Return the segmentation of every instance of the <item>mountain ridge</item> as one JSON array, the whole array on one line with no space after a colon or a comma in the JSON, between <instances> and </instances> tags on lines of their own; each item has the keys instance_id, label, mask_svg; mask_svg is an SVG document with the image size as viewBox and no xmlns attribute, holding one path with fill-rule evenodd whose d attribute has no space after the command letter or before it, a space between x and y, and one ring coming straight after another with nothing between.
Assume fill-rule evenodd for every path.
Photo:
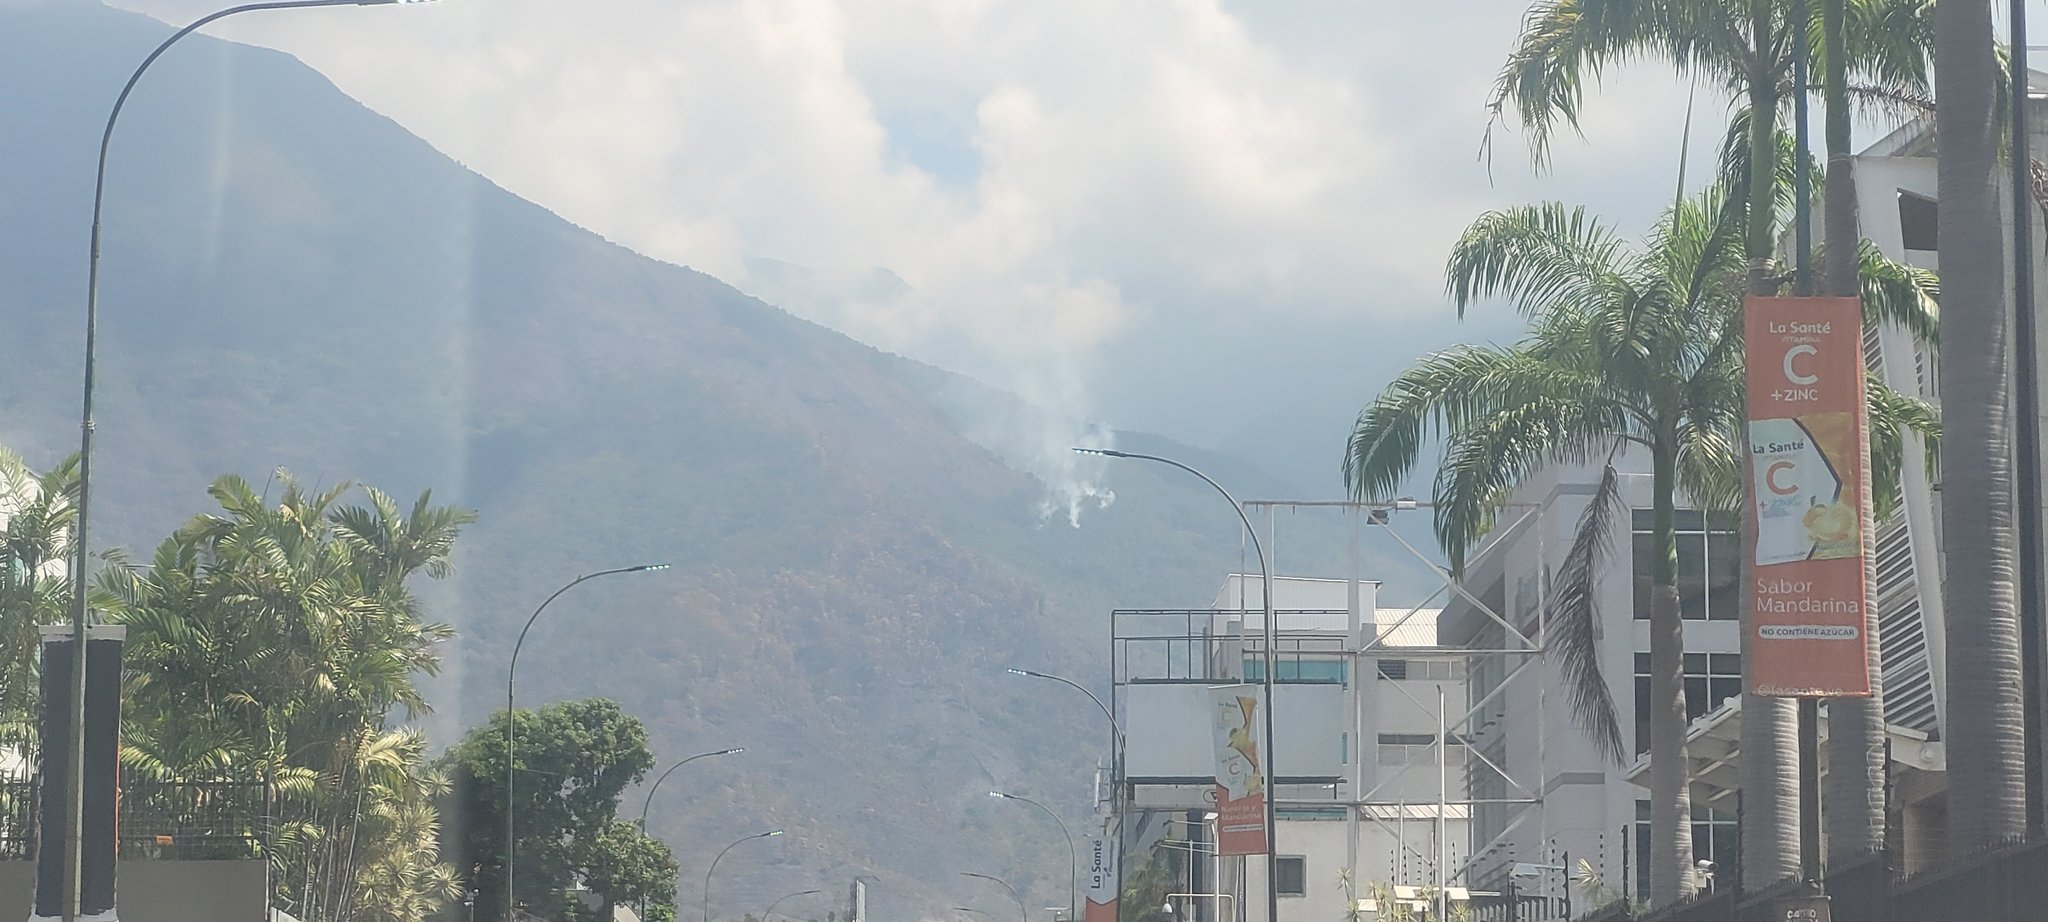
<instances>
[{"instance_id":1,"label":"mountain ridge","mask_svg":"<svg viewBox=\"0 0 2048 922\"><path fill-rule=\"evenodd\" d=\"M695 870L729 839L775 825L791 832L750 864L722 867L715 910L737 916L801 882L834 891L855 873L877 872L877 914L939 911L964 890L953 870L1003 872L1037 900L1064 900L1066 850L1050 830L984 795L1008 786L1084 818L1100 731L1088 703L1002 674L1010 664L1057 670L1100 688L1108 607L1202 604L1236 559L1236 524L1202 484L1132 464L1113 468L1114 504L1084 509L1079 529L1042 514L1047 484L961 430L995 389L854 341L685 267L657 262L568 222L464 169L286 55L194 36L159 63L131 101L111 153L104 272L96 544L145 548L208 503L202 489L216 474L290 467L306 481L362 480L403 496L426 487L483 515L456 547L457 576L422 588L434 616L458 626L431 726L443 743L502 704L506 653L531 606L579 573L624 564L670 562L672 571L594 583L553 606L522 652L519 703L605 694L646 721L659 759L741 744L749 754L693 766L664 787L649 829L678 846L685 904L700 895ZM23 89L1 100L0 146L0 306L0 439L44 465L72 450L92 152L117 83L168 29L143 17L82 3L0 7L0 82ZM1260 483L1251 465L1130 434L1131 443L1216 463L1232 483ZM1058 431L1071 422L1013 400L1002 410Z\"/></svg>"}]
</instances>

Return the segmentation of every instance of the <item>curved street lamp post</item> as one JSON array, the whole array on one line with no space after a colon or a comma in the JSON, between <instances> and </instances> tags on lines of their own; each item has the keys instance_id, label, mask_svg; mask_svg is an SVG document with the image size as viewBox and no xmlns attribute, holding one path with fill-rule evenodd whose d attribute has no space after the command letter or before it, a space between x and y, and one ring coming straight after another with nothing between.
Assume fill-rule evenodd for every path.
<instances>
[{"instance_id":1,"label":"curved street lamp post","mask_svg":"<svg viewBox=\"0 0 2048 922\"><path fill-rule=\"evenodd\" d=\"M1029 922L1028 909L1021 896L1012 885L1001 879L990 875L973 872L959 872L962 876L994 882L1005 889L1016 903L1020 912L1020 922Z\"/></svg>"},{"instance_id":2,"label":"curved street lamp post","mask_svg":"<svg viewBox=\"0 0 2048 922\"><path fill-rule=\"evenodd\" d=\"M1262 577L1263 639L1264 755L1267 780L1263 822L1266 845L1267 920L1278 920L1276 813L1279 776L1274 761L1274 690L1276 667L1276 630L1272 586L1272 571L1257 530L1253 527L1240 502L1216 481L1193 467L1164 457L1106 449L1077 448L1076 453L1113 458L1150 461L1176 468L1203 481L1229 502L1251 540L1260 563Z\"/></svg>"},{"instance_id":3,"label":"curved street lamp post","mask_svg":"<svg viewBox=\"0 0 2048 922\"><path fill-rule=\"evenodd\" d=\"M529 617L518 636L508 665L507 700L505 715L506 772L505 781L506 792L505 887L505 919L510 922L514 919L514 892L513 888L515 848L514 827L515 758L514 747L516 665L525 638L536 621L552 602L573 588L589 580L612 575L663 570L668 568L669 564L648 564L636 566L603 570L579 576L550 595Z\"/></svg>"},{"instance_id":4,"label":"curved street lamp post","mask_svg":"<svg viewBox=\"0 0 2048 922\"><path fill-rule=\"evenodd\" d=\"M824 891L817 889L811 889L784 895L773 902L761 917L761 922L769 922L776 908L783 902L792 898L819 894Z\"/></svg>"},{"instance_id":5,"label":"curved street lamp post","mask_svg":"<svg viewBox=\"0 0 2048 922\"><path fill-rule=\"evenodd\" d=\"M757 839L784 836L784 830L778 829L751 835L734 841L720 851L706 872L703 896L703 922L710 922L710 888L713 874L725 855L740 844Z\"/></svg>"},{"instance_id":6,"label":"curved street lamp post","mask_svg":"<svg viewBox=\"0 0 2048 922\"><path fill-rule=\"evenodd\" d=\"M994 798L1017 801L1029 804L1037 808L1053 819L1065 837L1070 851L1070 897L1068 907L1069 918L1075 917L1078 888L1078 851L1075 841L1058 814L1040 802L1018 795L992 790L988 795Z\"/></svg>"},{"instance_id":7,"label":"curved street lamp post","mask_svg":"<svg viewBox=\"0 0 2048 922\"><path fill-rule=\"evenodd\" d=\"M69 756L65 780L68 793L63 906L64 920L76 920L80 913L82 853L82 821L84 737L85 639L89 610L87 595L89 562L88 536L95 416L98 299L103 207L108 156L115 127L128 99L143 75L172 45L214 21L247 12L343 6L397 5L425 0L272 0L227 7L196 19L164 40L136 67L117 96L106 122L98 152L91 223L86 302L81 424L73 556L71 620L75 645L71 690Z\"/></svg>"},{"instance_id":8,"label":"curved street lamp post","mask_svg":"<svg viewBox=\"0 0 2048 922\"><path fill-rule=\"evenodd\" d=\"M689 763L704 758L742 753L747 750L743 747L734 747L723 750L701 753L687 757L675 763L662 773L651 786L644 800L642 813L639 820L639 826L642 832L646 830L648 813L655 794L662 784L671 773Z\"/></svg>"}]
</instances>

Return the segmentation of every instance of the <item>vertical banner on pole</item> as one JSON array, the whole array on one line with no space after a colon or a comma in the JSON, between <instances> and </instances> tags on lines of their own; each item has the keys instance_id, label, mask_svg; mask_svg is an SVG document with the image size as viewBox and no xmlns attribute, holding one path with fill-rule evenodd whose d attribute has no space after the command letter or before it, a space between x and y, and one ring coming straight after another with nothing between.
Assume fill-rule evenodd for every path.
<instances>
[{"instance_id":1,"label":"vertical banner on pole","mask_svg":"<svg viewBox=\"0 0 2048 922\"><path fill-rule=\"evenodd\" d=\"M1257 685L1212 686L1212 728L1216 764L1215 769L1219 854L1235 856L1263 854L1268 850L1264 821L1265 799L1268 795L1265 772L1259 758L1261 736Z\"/></svg>"},{"instance_id":2,"label":"vertical banner on pole","mask_svg":"<svg viewBox=\"0 0 2048 922\"><path fill-rule=\"evenodd\" d=\"M1870 694L1864 630L1867 595L1862 539L1865 528L1863 487L1867 444L1860 302L1853 298L1751 298L1745 302L1745 346L1751 470L1748 514L1755 529L1753 599L1751 693L1779 697L1864 697Z\"/></svg>"},{"instance_id":3,"label":"vertical banner on pole","mask_svg":"<svg viewBox=\"0 0 2048 922\"><path fill-rule=\"evenodd\" d=\"M1083 857L1086 868L1086 885L1084 922L1117 922L1120 880L1119 873L1119 851L1120 829L1113 828L1087 840L1087 851Z\"/></svg>"}]
</instances>

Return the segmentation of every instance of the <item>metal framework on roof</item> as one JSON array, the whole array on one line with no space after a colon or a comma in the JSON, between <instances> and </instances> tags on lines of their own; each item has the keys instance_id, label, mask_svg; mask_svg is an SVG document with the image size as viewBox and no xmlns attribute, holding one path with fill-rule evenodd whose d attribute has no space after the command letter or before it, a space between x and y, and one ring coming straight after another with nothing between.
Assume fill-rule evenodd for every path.
<instances>
[{"instance_id":1,"label":"metal framework on roof","mask_svg":"<svg viewBox=\"0 0 2048 922\"><path fill-rule=\"evenodd\" d=\"M1461 888L1494 881L1467 881L1468 872L1513 832L1534 826L1538 842L1550 841L1543 831L1543 780L1549 776L1545 728L1535 727L1539 755L1531 765L1509 765L1504 758L1503 702L1510 696L1550 697L1547 645L1547 599L1535 606L1534 620L1519 624L1389 525L1433 505L1414 501L1369 504L1339 501L1255 500L1243 503L1273 559L1280 597L1280 561L1327 551L1288 555L1300 543L1285 539L1282 513L1334 511L1345 517L1349 542L1344 583L1378 583L1359 572L1365 544L1421 572L1433 584L1417 603L1357 613L1348 608L1276 608L1276 683L1303 676L1300 661L1342 658L1351 684L1373 683L1355 694L1400 695L1422 713L1440 713L1444 731L1429 736L1430 763L1378 766L1370 779L1364 762L1375 754L1377 739L1353 742L1346 776L1329 780L1289 777L1282 761L1274 787L1279 810L1343 810L1355 857L1359 828L1377 826L1402 844L1418 821L1471 819L1477 810L1508 811L1508 823L1483 842L1471 841L1443 868L1446 885ZM1264 650L1258 622L1263 616L1255 578L1235 583L1252 597L1206 609L1120 609L1111 613L1111 708L1119 708L1129 685L1164 682L1220 684L1244 680L1244 661L1258 661ZM1492 676L1485 688L1469 683L1464 700L1421 701L1398 681L1374 682L1381 659L1463 663L1468 676ZM1497 642L1473 646L1443 643L1437 638L1436 610L1451 599L1471 608L1492 629ZM1464 765L1451 763L1447 770L1464 773L1464 795L1421 803L1399 796L1403 783L1427 771L1433 789L1448 746L1463 743ZM1541 535L1546 509L1536 503L1502 507L1495 527L1472 559L1530 529ZM1396 845L1404 852L1392 885L1435 884L1434 858L1407 844ZM1523 883L1525 889L1551 888L1561 897L1569 888L1568 872L1552 853L1516 856L1545 870L1543 880ZM1545 922L1562 906L1540 901L1519 906L1522 922ZM1120 779L1128 803L1143 804L1145 784L1163 785L1167 779ZM1331 630L1356 625L1370 630Z\"/></svg>"}]
</instances>

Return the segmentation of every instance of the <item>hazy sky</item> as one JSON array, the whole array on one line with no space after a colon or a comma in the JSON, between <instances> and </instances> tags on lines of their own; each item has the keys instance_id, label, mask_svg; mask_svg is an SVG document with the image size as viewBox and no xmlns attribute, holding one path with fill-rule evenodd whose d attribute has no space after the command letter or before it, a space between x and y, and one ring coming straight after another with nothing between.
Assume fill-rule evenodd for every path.
<instances>
[{"instance_id":1,"label":"hazy sky","mask_svg":"<svg viewBox=\"0 0 2048 922\"><path fill-rule=\"evenodd\" d=\"M1460 229L1485 209L1547 198L1587 204L1636 232L1672 197L1689 88L1655 64L1613 71L1586 110L1585 139L1560 137L1551 170L1536 175L1512 126L1501 134L1490 172L1477 156L1490 83L1518 26L1525 0L1406 3L1360 0L446 0L431 5L253 14L216 28L216 34L294 52L358 98L504 186L637 251L698 268L871 343L979 376L1072 412L1236 451L1283 470L1313 473L1316 493L1335 493L1337 456L1351 415L1390 374L1423 352L1458 340L1508 337L1515 321L1496 309L1459 324L1440 294L1443 258ZM1694 107L1693 174L1704 177L1727 115L1717 87L1701 86ZM173 22L210 10L215 0L121 0Z\"/></svg>"}]
</instances>

